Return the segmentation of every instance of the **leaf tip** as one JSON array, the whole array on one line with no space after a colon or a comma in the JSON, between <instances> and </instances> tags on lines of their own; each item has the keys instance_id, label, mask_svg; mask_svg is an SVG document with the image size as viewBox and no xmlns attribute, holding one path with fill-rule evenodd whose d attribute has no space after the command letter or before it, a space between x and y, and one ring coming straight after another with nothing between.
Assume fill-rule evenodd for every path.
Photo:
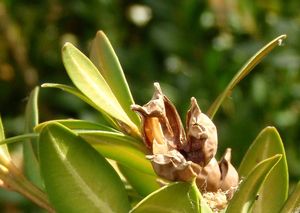
<instances>
[{"instance_id":1,"label":"leaf tip","mask_svg":"<svg viewBox=\"0 0 300 213\"><path fill-rule=\"evenodd\" d=\"M276 131L277 133L277 129L273 126L268 126L264 129L267 131Z\"/></svg>"},{"instance_id":2,"label":"leaf tip","mask_svg":"<svg viewBox=\"0 0 300 213\"><path fill-rule=\"evenodd\" d=\"M68 51L70 48L74 48L74 45L73 44L69 42L65 42L65 43L62 48L62 52Z\"/></svg>"},{"instance_id":3,"label":"leaf tip","mask_svg":"<svg viewBox=\"0 0 300 213\"><path fill-rule=\"evenodd\" d=\"M43 83L41 86L41 88L44 88L49 87L49 83Z\"/></svg>"},{"instance_id":4,"label":"leaf tip","mask_svg":"<svg viewBox=\"0 0 300 213\"><path fill-rule=\"evenodd\" d=\"M95 39L97 42L101 42L106 41L106 43L110 43L109 40L106 35L102 30L98 30L100 31L97 31Z\"/></svg>"},{"instance_id":5,"label":"leaf tip","mask_svg":"<svg viewBox=\"0 0 300 213\"><path fill-rule=\"evenodd\" d=\"M288 38L287 37L287 34L281 34L283 35L279 36L279 38L284 39Z\"/></svg>"},{"instance_id":6,"label":"leaf tip","mask_svg":"<svg viewBox=\"0 0 300 213\"><path fill-rule=\"evenodd\" d=\"M100 31L97 31L96 36L100 36L98 37L102 36L100 37L105 36L105 34L102 30L98 30Z\"/></svg>"}]
</instances>

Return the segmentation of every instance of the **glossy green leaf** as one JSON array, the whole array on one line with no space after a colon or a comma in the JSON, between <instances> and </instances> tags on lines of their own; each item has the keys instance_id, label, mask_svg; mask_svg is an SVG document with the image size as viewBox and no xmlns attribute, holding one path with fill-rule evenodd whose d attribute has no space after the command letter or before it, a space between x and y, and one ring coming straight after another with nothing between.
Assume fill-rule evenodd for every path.
<instances>
[{"instance_id":1,"label":"glossy green leaf","mask_svg":"<svg viewBox=\"0 0 300 213\"><path fill-rule=\"evenodd\" d=\"M291 194L280 212L283 213L293 213L300 212L300 181L299 181L293 192Z\"/></svg>"},{"instance_id":2,"label":"glossy green leaf","mask_svg":"<svg viewBox=\"0 0 300 213\"><path fill-rule=\"evenodd\" d=\"M24 171L27 178L33 183L37 186L41 188L43 187L43 182L40 175L40 171L37 153L38 149L38 142L36 137L32 138L30 138L30 139L23 142L23 149L24 167ZM26 106L25 115L25 133L33 133L34 126L35 127L38 123L38 99L39 89L37 86L31 93L29 97L29 99Z\"/></svg>"},{"instance_id":3,"label":"glossy green leaf","mask_svg":"<svg viewBox=\"0 0 300 213\"><path fill-rule=\"evenodd\" d=\"M287 161L286 158L284 147L279 134L274 127L267 127L259 134L253 143L249 148L242 161L239 168L239 175L242 177L246 177L249 173L257 164L259 162L277 154L281 154L282 157L279 163L274 167L272 171L268 176L261 189L259 192L259 199L255 203L253 210L254 212L261 213L259 212L266 213L279 212L288 195L289 182ZM266 205L268 208L266 209Z\"/></svg>"},{"instance_id":4,"label":"glossy green leaf","mask_svg":"<svg viewBox=\"0 0 300 213\"><path fill-rule=\"evenodd\" d=\"M60 89L79 98L97 110L101 112L106 120L115 127L117 128L118 126L112 117L111 117L105 112L97 105L87 97L80 91L76 88L66 85L62 84L50 83L41 84L43 88L55 88Z\"/></svg>"},{"instance_id":5,"label":"glossy green leaf","mask_svg":"<svg viewBox=\"0 0 300 213\"><path fill-rule=\"evenodd\" d=\"M106 36L102 31L98 31L94 39L91 47L90 56L91 60L98 69L102 75L126 113L137 126L141 125L140 124L140 120L136 113L133 112L130 107L134 102L134 101L124 74L122 68L118 59L111 44Z\"/></svg>"},{"instance_id":6,"label":"glossy green leaf","mask_svg":"<svg viewBox=\"0 0 300 213\"><path fill-rule=\"evenodd\" d=\"M4 143L2 141L5 140L5 136L4 129L2 122L1 115L0 116L0 142L1 142L0 149L0 163L4 163L9 161L10 160L10 156L9 152L7 148L7 145Z\"/></svg>"},{"instance_id":7,"label":"glossy green leaf","mask_svg":"<svg viewBox=\"0 0 300 213\"><path fill-rule=\"evenodd\" d=\"M246 63L237 73L233 78L225 89L216 99L210 107L208 111L207 110L207 115L212 119L225 99L227 97L230 95L234 87L244 78L252 71L257 64L261 62L261 60L271 52L275 47L280 46L282 42L287 36L285 35L281 35L270 42L261 49L253 56L249 59Z\"/></svg>"},{"instance_id":8,"label":"glossy green leaf","mask_svg":"<svg viewBox=\"0 0 300 213\"><path fill-rule=\"evenodd\" d=\"M39 140L39 152L41 167L41 171L44 178L47 193L51 202L54 206L57 212L102 212L107 213L117 212L124 213L129 211L129 204L125 189L119 177L109 163L97 152L80 138L68 129L60 124L51 123L42 129Z\"/></svg>"},{"instance_id":9,"label":"glossy green leaf","mask_svg":"<svg viewBox=\"0 0 300 213\"><path fill-rule=\"evenodd\" d=\"M135 169L130 168L130 167L119 164L118 165L119 169L124 176L132 187L142 196L144 197L156 190L160 188L160 187L157 181L158 177L155 175L146 174L146 173L138 171Z\"/></svg>"},{"instance_id":10,"label":"glossy green leaf","mask_svg":"<svg viewBox=\"0 0 300 213\"><path fill-rule=\"evenodd\" d=\"M249 213L256 201L258 193L263 183L266 179L268 175L272 170L276 164L280 161L282 155L279 154L272 157L262 161L255 166L255 167L249 174L245 179L243 179L238 189L235 193L227 208L226 213ZM277 186L280 184L278 183L275 185Z\"/></svg>"},{"instance_id":11,"label":"glossy green leaf","mask_svg":"<svg viewBox=\"0 0 300 213\"><path fill-rule=\"evenodd\" d=\"M115 160L122 164L126 165L130 165L134 168L141 171L151 175L154 175L151 164L145 157L146 149L142 142L132 137L106 126L87 121L79 120L68 119L66 120L55 120L42 123L35 128L36 132L41 132L42 128L50 123L56 122L61 124L72 130L78 134L86 141L90 144L105 157Z\"/></svg>"},{"instance_id":12,"label":"glossy green leaf","mask_svg":"<svg viewBox=\"0 0 300 213\"><path fill-rule=\"evenodd\" d=\"M106 113L111 116L127 125L131 130L134 134L138 135L139 131L136 125L132 122L123 109L114 95L111 89L92 62L76 48L70 43L66 43L62 49L63 61L66 69L71 79L75 85L85 96Z\"/></svg>"},{"instance_id":13,"label":"glossy green leaf","mask_svg":"<svg viewBox=\"0 0 300 213\"><path fill-rule=\"evenodd\" d=\"M177 213L184 213L182 212L191 213L212 213L212 212L205 202L202 200L202 196L194 183L182 182L176 182L163 187L149 195L145 198L133 208L130 212L133 213Z\"/></svg>"},{"instance_id":14,"label":"glossy green leaf","mask_svg":"<svg viewBox=\"0 0 300 213\"><path fill-rule=\"evenodd\" d=\"M78 135L82 137L84 140L90 144L105 157L112 159L123 165L154 176L154 172L151 165L150 161L146 159L145 154L146 150L145 146L134 138L123 134L123 133L110 132L106 131L77 131Z\"/></svg>"}]
</instances>

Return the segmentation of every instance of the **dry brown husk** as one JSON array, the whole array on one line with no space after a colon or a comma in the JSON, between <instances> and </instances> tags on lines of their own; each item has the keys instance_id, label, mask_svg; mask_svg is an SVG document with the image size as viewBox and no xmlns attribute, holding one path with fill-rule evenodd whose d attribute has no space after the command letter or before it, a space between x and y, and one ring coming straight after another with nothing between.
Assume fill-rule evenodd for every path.
<instances>
[{"instance_id":1,"label":"dry brown husk","mask_svg":"<svg viewBox=\"0 0 300 213\"><path fill-rule=\"evenodd\" d=\"M218 162L215 157L218 143L217 130L214 124L200 109L195 98L191 98L191 106L187 114L186 125L186 133L184 129L180 118L175 107L167 97L163 94L159 84L154 83L155 91L151 100L143 106L133 105L132 109L138 113L142 119L142 126L141 128L145 145L146 145L151 153L147 158L151 160L154 171L161 177L171 181L191 181L195 179L198 187L202 193L213 192L225 192L227 199L231 199L236 188L239 180L237 172L230 162L231 158L231 149L227 149L222 159Z\"/></svg>"}]
</instances>

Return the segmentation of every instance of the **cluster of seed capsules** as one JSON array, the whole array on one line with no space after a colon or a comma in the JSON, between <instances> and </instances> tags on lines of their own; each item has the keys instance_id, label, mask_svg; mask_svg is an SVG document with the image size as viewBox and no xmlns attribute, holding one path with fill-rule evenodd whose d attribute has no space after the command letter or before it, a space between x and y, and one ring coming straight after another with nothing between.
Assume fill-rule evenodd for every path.
<instances>
[{"instance_id":1,"label":"cluster of seed capsules","mask_svg":"<svg viewBox=\"0 0 300 213\"><path fill-rule=\"evenodd\" d=\"M143 106L136 105L132 105L132 109L140 115L142 119L142 129L143 139L145 144L149 150L150 154L146 157L151 160L154 171L161 177L171 181L193 181L195 178L198 188L202 193L211 192L217 192L221 191L226 193L227 201L231 199L238 185L239 181L238 173L230 162L231 158L231 149L228 148L222 158L218 162L215 157L217 151L218 141L217 130L214 124L208 116L202 113L195 98L191 98L191 106L187 113L186 124L185 130L179 115L176 109L169 99L163 94L159 84L154 82L155 91L151 100Z\"/></svg>"}]
</instances>

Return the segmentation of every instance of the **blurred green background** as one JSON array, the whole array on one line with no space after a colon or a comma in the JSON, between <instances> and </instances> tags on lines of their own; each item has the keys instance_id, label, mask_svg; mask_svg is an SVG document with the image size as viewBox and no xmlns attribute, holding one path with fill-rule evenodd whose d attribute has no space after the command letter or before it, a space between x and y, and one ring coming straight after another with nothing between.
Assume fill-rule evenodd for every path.
<instances>
[{"instance_id":1,"label":"blurred green background","mask_svg":"<svg viewBox=\"0 0 300 213\"><path fill-rule=\"evenodd\" d=\"M284 141L289 165L290 178L293 183L300 179L300 125L299 121L300 101L300 24L299 1L268 0L262 1L214 0L202 1L198 0L182 1L149 1L94 0L88 1L79 0L67 1L52 0L38 1L5 0L0 2L0 109L8 137L23 132L23 112L27 96L34 86L47 82L51 82L71 84L62 65L60 50L65 41L70 41L88 55L91 41L97 30L103 30L109 38L120 60L130 85L136 103L143 104L151 98L153 91L153 82L158 81L167 95L177 107L184 120L192 96L196 97L201 108L205 112L216 97L226 86L233 76L251 56L269 41L281 34L287 34L288 38L282 47L277 48L244 80L238 86L216 115L215 120L219 135L219 156L228 147L232 147L234 165L238 165L246 150L261 129L268 125L273 125L278 129ZM75 97L54 89L42 89L40 100L40 121L58 118L79 118L93 120L100 119L95 111ZM5 203L6 210L20 212L7 202L14 199L1 194L0 203Z\"/></svg>"}]
</instances>

